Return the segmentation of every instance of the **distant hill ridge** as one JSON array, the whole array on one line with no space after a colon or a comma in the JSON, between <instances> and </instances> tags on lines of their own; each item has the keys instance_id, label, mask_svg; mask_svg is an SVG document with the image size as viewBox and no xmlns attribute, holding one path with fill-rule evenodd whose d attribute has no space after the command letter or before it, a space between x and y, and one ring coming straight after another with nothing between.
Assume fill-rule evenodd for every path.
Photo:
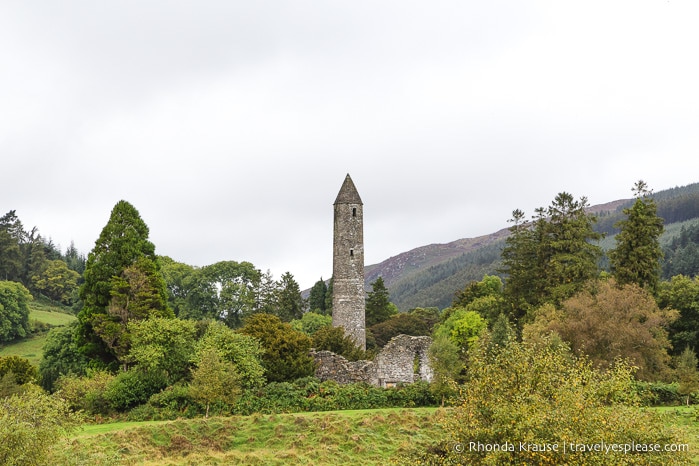
<instances>
[{"instance_id":1,"label":"distant hill ridge","mask_svg":"<svg viewBox=\"0 0 699 466\"><path fill-rule=\"evenodd\" d=\"M441 309L450 305L455 292L461 290L469 281L482 279L484 274L496 274L504 241L509 233L509 229L503 229L491 234L477 237L459 239L449 243L422 246L389 258L377 264L370 265L365 268L365 286L369 290L373 282L381 275L391 295L391 299L402 312L417 307L437 307ZM699 221L699 182L690 185L661 191L653 194L658 206L658 213L665 221L665 225L693 220ZM608 239L616 233L615 224L624 217L623 209L632 205L635 199L621 199L602 204L591 206L588 210L598 216L596 229L607 234L606 245L614 244Z\"/></svg>"}]
</instances>

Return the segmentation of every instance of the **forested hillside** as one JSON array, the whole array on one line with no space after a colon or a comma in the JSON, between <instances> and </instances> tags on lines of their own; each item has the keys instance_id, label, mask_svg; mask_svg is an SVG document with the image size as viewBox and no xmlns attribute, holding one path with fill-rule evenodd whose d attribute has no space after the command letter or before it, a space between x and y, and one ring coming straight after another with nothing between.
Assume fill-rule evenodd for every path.
<instances>
[{"instance_id":1,"label":"forested hillside","mask_svg":"<svg viewBox=\"0 0 699 466\"><path fill-rule=\"evenodd\" d=\"M461 239L450 243L425 246L401 254L366 268L366 289L378 276L382 276L390 292L391 300L402 312L417 307L437 307L441 309L451 305L455 293L471 281L480 279L486 274L497 274L501 251L509 231L505 229L489 235L468 239ZM665 256L662 262L663 279L667 279L674 275L683 274L692 277L699 273L699 182L691 185L665 190L652 194L658 208L658 215L664 219L665 231L661 239ZM614 246L617 229L613 226L624 218L623 209L630 207L634 199L612 201L601 205L591 206L587 210L597 216L595 231L606 234L600 245L606 251ZM602 268L608 269L608 261L605 256L601 261Z\"/></svg>"}]
</instances>

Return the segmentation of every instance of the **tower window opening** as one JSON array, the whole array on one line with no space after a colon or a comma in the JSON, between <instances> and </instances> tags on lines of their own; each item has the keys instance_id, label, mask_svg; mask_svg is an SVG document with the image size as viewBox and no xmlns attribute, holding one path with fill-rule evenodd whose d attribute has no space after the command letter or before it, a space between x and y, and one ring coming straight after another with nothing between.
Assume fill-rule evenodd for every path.
<instances>
[{"instance_id":1,"label":"tower window opening","mask_svg":"<svg viewBox=\"0 0 699 466\"><path fill-rule=\"evenodd\" d=\"M357 210L356 208L352 208L352 217L356 217Z\"/></svg>"},{"instance_id":2,"label":"tower window opening","mask_svg":"<svg viewBox=\"0 0 699 466\"><path fill-rule=\"evenodd\" d=\"M354 250L352 249L350 249L350 257L353 257L354 255Z\"/></svg>"}]
</instances>

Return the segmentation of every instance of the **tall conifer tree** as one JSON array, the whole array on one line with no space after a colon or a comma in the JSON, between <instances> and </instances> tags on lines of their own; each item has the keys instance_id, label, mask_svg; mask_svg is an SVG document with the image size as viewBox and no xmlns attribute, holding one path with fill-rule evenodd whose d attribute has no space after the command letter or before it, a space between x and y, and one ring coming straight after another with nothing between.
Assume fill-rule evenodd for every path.
<instances>
[{"instance_id":1,"label":"tall conifer tree","mask_svg":"<svg viewBox=\"0 0 699 466\"><path fill-rule=\"evenodd\" d=\"M504 292L508 302L509 317L521 326L523 317L529 312L544 303L558 304L580 290L588 280L594 278L598 271L597 263L602 253L600 247L593 243L603 236L593 230L595 217L584 210L588 207L587 199L583 197L576 201L571 194L564 192L558 194L548 209L537 208L533 222L527 222L522 211L518 209L513 212L511 234L507 239L502 254L502 267L499 271L507 275Z\"/></svg>"},{"instance_id":2,"label":"tall conifer tree","mask_svg":"<svg viewBox=\"0 0 699 466\"><path fill-rule=\"evenodd\" d=\"M390 302L389 292L385 285L382 277L378 277L372 284L372 290L367 294L366 301L366 326L369 327L387 320L393 315L398 313L396 306Z\"/></svg>"},{"instance_id":3,"label":"tall conifer tree","mask_svg":"<svg viewBox=\"0 0 699 466\"><path fill-rule=\"evenodd\" d=\"M650 191L644 181L640 180L634 186L633 190L637 199L631 208L624 209L627 218L615 224L621 230L616 237L616 247L609 254L612 271L617 281L621 285L633 283L648 289L652 292L656 291L660 275L660 261L663 255L659 240L663 232L663 219L657 215L657 207Z\"/></svg>"},{"instance_id":4,"label":"tall conifer tree","mask_svg":"<svg viewBox=\"0 0 699 466\"><path fill-rule=\"evenodd\" d=\"M155 246L148 239L149 229L132 204L122 200L115 205L107 222L88 257L84 274L84 282L80 290L80 296L84 305L78 316L79 322L77 333L79 349L88 357L100 361L106 365L118 362L128 351L128 337L126 325L130 319L142 319L151 316L172 317L173 313L167 306L167 293L165 283L160 272L155 252Z\"/></svg>"}]
</instances>

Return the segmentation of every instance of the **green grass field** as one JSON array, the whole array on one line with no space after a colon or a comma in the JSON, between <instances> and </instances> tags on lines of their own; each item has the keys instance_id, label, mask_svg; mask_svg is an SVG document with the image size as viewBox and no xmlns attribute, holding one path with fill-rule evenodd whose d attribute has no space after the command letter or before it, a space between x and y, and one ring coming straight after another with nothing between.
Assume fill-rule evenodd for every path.
<instances>
[{"instance_id":1,"label":"green grass field","mask_svg":"<svg viewBox=\"0 0 699 466\"><path fill-rule=\"evenodd\" d=\"M29 316L30 321L34 320L48 324L52 326L65 326L76 320L75 315L60 312L38 309L31 309Z\"/></svg>"},{"instance_id":2,"label":"green grass field","mask_svg":"<svg viewBox=\"0 0 699 466\"><path fill-rule=\"evenodd\" d=\"M56 465L190 465L203 464L288 465L336 465L340 464L387 465L396 454L418 445L427 444L441 436L440 418L444 411L433 408L391 409L241 416L218 418L141 423L123 423L89 426L54 449L50 463Z\"/></svg>"},{"instance_id":3,"label":"green grass field","mask_svg":"<svg viewBox=\"0 0 699 466\"><path fill-rule=\"evenodd\" d=\"M148 422L124 422L105 424L87 425L80 431L54 448L49 463L56 465L223 465L234 464L257 465L329 465L358 464L364 466L391 464L398 454L414 449L425 448L445 437L442 425L447 410L434 408L411 409L387 409L222 417L203 419ZM694 407L664 407L660 408L641 408L662 412L668 424L685 429L694 463L699 465L699 423L694 419Z\"/></svg>"},{"instance_id":4,"label":"green grass field","mask_svg":"<svg viewBox=\"0 0 699 466\"><path fill-rule=\"evenodd\" d=\"M11 356L19 356L27 359L34 365L38 366L42 357L42 351L47 335L45 332L26 339L19 340L10 344L0 346L0 357ZM61 308L45 304L40 302L32 301L29 305L30 309L29 320L42 322L55 327L65 326L76 320L75 316L67 313Z\"/></svg>"},{"instance_id":5,"label":"green grass field","mask_svg":"<svg viewBox=\"0 0 699 466\"><path fill-rule=\"evenodd\" d=\"M0 357L17 356L28 359L33 365L38 366L42 358L43 351L43 347L47 337L46 333L26 339L24 339L12 344L0 347Z\"/></svg>"}]
</instances>

